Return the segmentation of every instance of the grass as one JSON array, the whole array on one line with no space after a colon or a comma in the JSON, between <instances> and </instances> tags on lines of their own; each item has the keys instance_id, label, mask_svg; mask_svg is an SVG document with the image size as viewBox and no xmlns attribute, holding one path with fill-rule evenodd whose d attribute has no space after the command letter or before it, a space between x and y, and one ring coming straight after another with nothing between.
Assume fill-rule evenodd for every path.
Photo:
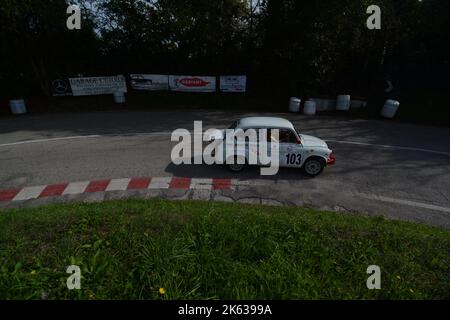
<instances>
[{"instance_id":1,"label":"grass","mask_svg":"<svg viewBox=\"0 0 450 320\"><path fill-rule=\"evenodd\" d=\"M204 202L152 200L131 200L86 204L61 204L42 207L1 211L0 217L0 299L305 299L450 299L450 231L428 226L361 216L319 212L310 209ZM71 264L79 265L82 273L81 290L68 290L66 268ZM381 269L381 290L368 290L366 286L367 275L366 270L369 265L378 265ZM160 287L165 289L165 295L159 292Z\"/></svg>"}]
</instances>

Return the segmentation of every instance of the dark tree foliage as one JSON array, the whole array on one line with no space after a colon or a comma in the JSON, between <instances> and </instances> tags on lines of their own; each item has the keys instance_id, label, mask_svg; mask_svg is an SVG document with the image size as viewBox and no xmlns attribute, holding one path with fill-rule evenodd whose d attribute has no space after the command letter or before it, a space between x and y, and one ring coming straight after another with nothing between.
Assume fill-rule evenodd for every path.
<instances>
[{"instance_id":1,"label":"dark tree foliage","mask_svg":"<svg viewBox=\"0 0 450 320\"><path fill-rule=\"evenodd\" d=\"M397 90L410 91L424 90L429 92L449 90L450 0L377 0L382 10L382 30L370 30L366 29L367 9L374 1L364 0L246 0L86 0L72 1L82 6L82 30L70 31L66 29L66 0L0 0L0 99L22 96L47 95L49 81L59 76L90 75L103 75L123 73L180 73L217 75L222 74L249 74L249 93L275 96L302 95L333 95L340 91L363 96L384 91L385 80L391 80Z\"/></svg>"},{"instance_id":2,"label":"dark tree foliage","mask_svg":"<svg viewBox=\"0 0 450 320\"><path fill-rule=\"evenodd\" d=\"M66 13L67 5L64 0L1 0L0 13L0 79L1 83L0 96L7 98L40 94L48 94L48 81L56 76L71 74L78 72L88 73L96 67L97 53L102 44L97 38L93 31L92 24L85 20L85 28L75 32L68 31L66 27Z\"/></svg>"}]
</instances>

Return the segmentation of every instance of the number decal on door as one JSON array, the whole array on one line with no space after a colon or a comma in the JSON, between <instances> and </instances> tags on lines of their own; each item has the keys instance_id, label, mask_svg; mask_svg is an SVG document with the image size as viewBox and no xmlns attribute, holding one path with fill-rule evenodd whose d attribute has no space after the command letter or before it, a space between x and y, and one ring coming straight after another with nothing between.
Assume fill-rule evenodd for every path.
<instances>
[{"instance_id":1,"label":"number decal on door","mask_svg":"<svg viewBox=\"0 0 450 320\"><path fill-rule=\"evenodd\" d=\"M286 156L288 166L289 165L300 165L302 157L301 154L287 154Z\"/></svg>"}]
</instances>

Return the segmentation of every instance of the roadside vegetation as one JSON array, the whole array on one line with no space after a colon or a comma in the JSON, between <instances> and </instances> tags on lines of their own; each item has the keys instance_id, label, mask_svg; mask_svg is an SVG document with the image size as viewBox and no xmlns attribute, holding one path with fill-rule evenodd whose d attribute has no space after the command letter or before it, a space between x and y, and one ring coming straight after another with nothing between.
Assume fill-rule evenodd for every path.
<instances>
[{"instance_id":1,"label":"roadside vegetation","mask_svg":"<svg viewBox=\"0 0 450 320\"><path fill-rule=\"evenodd\" d=\"M0 218L0 299L261 299L450 299L450 231L422 225L362 216L331 213L299 208L152 199L148 200L130 200L85 204L56 204L42 207L1 211ZM81 290L68 290L66 268L70 265L80 265L82 275ZM365 283L369 276L366 272L368 265L378 265L381 269L381 290L368 290Z\"/></svg>"}]
</instances>

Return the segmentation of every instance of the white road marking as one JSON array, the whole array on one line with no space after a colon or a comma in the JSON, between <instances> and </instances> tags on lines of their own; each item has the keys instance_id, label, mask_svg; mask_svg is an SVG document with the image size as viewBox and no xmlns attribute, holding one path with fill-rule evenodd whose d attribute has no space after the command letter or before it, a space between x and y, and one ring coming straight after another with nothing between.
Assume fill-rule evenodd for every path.
<instances>
[{"instance_id":1,"label":"white road marking","mask_svg":"<svg viewBox=\"0 0 450 320\"><path fill-rule=\"evenodd\" d=\"M211 190L212 188L213 179L206 179L192 178L190 187L191 189L204 190Z\"/></svg>"},{"instance_id":2,"label":"white road marking","mask_svg":"<svg viewBox=\"0 0 450 320\"><path fill-rule=\"evenodd\" d=\"M375 144L359 142L350 141L330 140L327 139L326 142L330 142L346 144L358 145L367 146L371 146L385 148L398 149L412 151L416 151L430 153L442 155L450 156L450 152L446 152L428 149L409 147L398 146L388 145Z\"/></svg>"},{"instance_id":3,"label":"white road marking","mask_svg":"<svg viewBox=\"0 0 450 320\"><path fill-rule=\"evenodd\" d=\"M44 139L29 140L9 143L1 144L0 143L0 147L12 146L25 144L40 143L58 141L65 140L86 139L91 138L110 137L124 135L125 138L127 134L132 134L135 136L144 135L148 136L171 135L172 132L168 131L162 131L160 132L147 132L149 133L137 132L113 133L101 135L96 135L74 136L54 138ZM395 149L422 152L450 156L450 152L441 151L421 148L409 147L390 145L375 144L369 143L352 141L332 140L326 139L325 141L329 142L346 144L377 147Z\"/></svg>"},{"instance_id":4,"label":"white road marking","mask_svg":"<svg viewBox=\"0 0 450 320\"><path fill-rule=\"evenodd\" d=\"M88 135L84 136L77 136L63 137L55 138L43 139L29 140L16 142L3 144L0 144L0 147L11 146L25 144L38 143L55 141L68 140L78 139L91 138L95 138L102 137L99 135Z\"/></svg>"},{"instance_id":5,"label":"white road marking","mask_svg":"<svg viewBox=\"0 0 450 320\"><path fill-rule=\"evenodd\" d=\"M12 201L19 201L23 200L36 199L42 192L46 187L46 185L42 185L40 186L26 187L21 190L13 199Z\"/></svg>"},{"instance_id":6,"label":"white road marking","mask_svg":"<svg viewBox=\"0 0 450 320\"><path fill-rule=\"evenodd\" d=\"M170 177L154 177L153 179L152 177L150 184L149 183L148 189L168 189L172 178Z\"/></svg>"},{"instance_id":7,"label":"white road marking","mask_svg":"<svg viewBox=\"0 0 450 320\"><path fill-rule=\"evenodd\" d=\"M356 193L357 196L367 199L372 200L380 201L384 202L393 203L410 206L426 209L443 212L450 213L450 208L429 204L413 201L401 199L397 199L383 196L374 195L372 194Z\"/></svg>"},{"instance_id":8,"label":"white road marking","mask_svg":"<svg viewBox=\"0 0 450 320\"><path fill-rule=\"evenodd\" d=\"M89 185L90 181L84 181L82 182L77 182L69 183L62 195L74 195L83 193L87 187Z\"/></svg>"},{"instance_id":9,"label":"white road marking","mask_svg":"<svg viewBox=\"0 0 450 320\"><path fill-rule=\"evenodd\" d=\"M125 178L123 179L112 179L105 190L106 191L123 191L127 189L128 185L131 180L130 178Z\"/></svg>"},{"instance_id":10,"label":"white road marking","mask_svg":"<svg viewBox=\"0 0 450 320\"><path fill-rule=\"evenodd\" d=\"M38 139L21 141L8 143L0 144L0 147L4 147L11 146L27 144L40 143L51 142L65 140L87 139L90 138L111 137L123 135L124 138L128 134L132 134L136 136L143 135L153 136L153 135L157 136L162 135L169 135L172 133L168 131L162 132L139 133L128 132L122 133L115 133L100 135L88 135L76 136L62 137L43 139Z\"/></svg>"}]
</instances>

